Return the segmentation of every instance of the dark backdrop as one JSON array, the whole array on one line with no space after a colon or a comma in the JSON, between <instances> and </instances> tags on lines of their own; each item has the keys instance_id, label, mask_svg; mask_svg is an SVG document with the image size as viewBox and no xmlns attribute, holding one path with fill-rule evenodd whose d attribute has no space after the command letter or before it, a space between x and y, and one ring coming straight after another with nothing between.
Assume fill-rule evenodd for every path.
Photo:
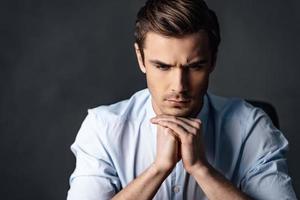
<instances>
[{"instance_id":1,"label":"dark backdrop","mask_svg":"<svg viewBox=\"0 0 300 200\"><path fill-rule=\"evenodd\" d=\"M102 104L112 103L128 97L136 91L145 87L144 76L138 70L133 49L133 26L136 12L143 2L138 0L124 1L105 1L29 0L25 1L1 0L0 5L0 155L0 189L1 199L65 199L68 188L68 178L74 168L74 158L69 149L86 114L87 109ZM296 191L300 193L300 164L298 160L300 136L299 119L300 108L299 65L300 6L298 0L274 0L270 1L248 0L243 1L233 0L222 1L216 0L208 0L208 4L215 9L220 20L223 40L221 46L216 70L212 76L210 91L225 96L235 96L244 98L269 101L275 106L278 112L282 130L290 142L290 151L288 155L290 171Z\"/></svg>"}]
</instances>

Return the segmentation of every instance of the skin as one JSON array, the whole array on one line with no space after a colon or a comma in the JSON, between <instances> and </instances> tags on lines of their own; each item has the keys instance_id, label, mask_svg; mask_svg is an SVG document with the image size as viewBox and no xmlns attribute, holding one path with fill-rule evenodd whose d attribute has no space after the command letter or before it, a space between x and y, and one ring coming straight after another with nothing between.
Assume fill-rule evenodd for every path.
<instances>
[{"instance_id":1,"label":"skin","mask_svg":"<svg viewBox=\"0 0 300 200\"><path fill-rule=\"evenodd\" d=\"M144 48L144 60L142 57L141 51L135 43L136 54L141 71L146 74L147 83L152 99L151 98L153 108L157 116L151 119L151 123L157 124L157 154L154 163L144 172L134 180L112 199L152 199L162 183L171 172L178 161L182 159L184 167L189 174L193 176L208 198L209 199L251 199L234 186L219 173L207 162L204 152L204 145L201 138L201 120L195 118L202 108L203 102L203 97L206 92L208 87L209 77L215 66L215 55L213 55L210 48L208 34L204 31L196 33L179 38L167 37L151 32L147 33Z\"/></svg>"},{"instance_id":2,"label":"skin","mask_svg":"<svg viewBox=\"0 0 300 200\"><path fill-rule=\"evenodd\" d=\"M202 100L204 95L207 90L210 74L214 69L214 61L209 46L208 35L204 32L193 34L180 38L175 38L165 37L152 32L147 33L144 49L144 59L142 59L140 51L136 44L135 47L139 65L142 72L146 74L147 84L152 96L152 103L154 110L157 115L164 114L175 116L181 116L186 117L195 116L200 110L202 106ZM181 103L174 103L174 101L181 101Z\"/></svg>"}]
</instances>

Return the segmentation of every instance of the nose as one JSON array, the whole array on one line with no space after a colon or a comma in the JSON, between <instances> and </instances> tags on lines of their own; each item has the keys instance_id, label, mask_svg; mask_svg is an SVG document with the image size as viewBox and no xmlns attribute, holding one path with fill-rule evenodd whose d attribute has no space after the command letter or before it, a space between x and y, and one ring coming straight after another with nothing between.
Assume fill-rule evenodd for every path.
<instances>
[{"instance_id":1,"label":"nose","mask_svg":"<svg viewBox=\"0 0 300 200\"><path fill-rule=\"evenodd\" d=\"M172 79L172 83L171 88L172 86L172 91L178 93L185 93L188 89L188 82L189 84L188 75L188 71L182 68L177 68L173 70Z\"/></svg>"}]
</instances>

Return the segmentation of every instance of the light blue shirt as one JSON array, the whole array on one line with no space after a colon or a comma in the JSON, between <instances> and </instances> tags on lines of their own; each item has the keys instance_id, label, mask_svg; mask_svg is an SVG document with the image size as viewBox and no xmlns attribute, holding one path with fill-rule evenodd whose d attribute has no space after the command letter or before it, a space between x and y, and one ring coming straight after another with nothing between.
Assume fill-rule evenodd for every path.
<instances>
[{"instance_id":1,"label":"light blue shirt","mask_svg":"<svg viewBox=\"0 0 300 200\"><path fill-rule=\"evenodd\" d=\"M156 153L156 125L150 124L150 118L155 116L151 102L151 96L147 88L134 94L130 99L107 106L101 106L88 110L88 114L81 127L71 149L76 157L76 167L70 178L70 187L67 200L104 200L109 199L147 169L154 160ZM260 109L254 107L240 99L229 99L220 97L207 93L204 97L203 107L197 118L201 119L203 126L203 131L202 135L204 139L206 156L210 164L221 173L237 187L254 198L263 200L286 199L296 199L287 170L285 155L288 147L288 142L280 131L274 127L269 117ZM174 169L162 184L154 198L158 200L178 199L197 200L207 199L195 179L186 172L180 160Z\"/></svg>"}]
</instances>

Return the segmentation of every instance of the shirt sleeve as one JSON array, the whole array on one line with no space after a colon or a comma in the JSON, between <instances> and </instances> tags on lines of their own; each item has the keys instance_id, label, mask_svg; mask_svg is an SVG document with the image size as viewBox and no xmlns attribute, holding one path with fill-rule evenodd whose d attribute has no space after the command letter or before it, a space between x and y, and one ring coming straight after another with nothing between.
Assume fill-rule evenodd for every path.
<instances>
[{"instance_id":1,"label":"shirt sleeve","mask_svg":"<svg viewBox=\"0 0 300 200\"><path fill-rule=\"evenodd\" d=\"M67 196L67 200L103 200L110 199L120 190L121 186L120 182L109 155L108 150L103 143L101 136L101 131L105 131L105 125L90 109L89 112L82 124L74 143L72 144L71 149L76 158L76 167L70 178L70 188Z\"/></svg>"},{"instance_id":2,"label":"shirt sleeve","mask_svg":"<svg viewBox=\"0 0 300 200\"><path fill-rule=\"evenodd\" d=\"M288 142L281 132L281 131L274 127L269 117L260 109L255 109L251 116L250 115L247 131L245 137L241 161L242 177L240 183L241 190L248 194L253 198L259 200L272 200L276 199L287 200L292 200L297 199L291 183L291 179L288 173L287 165L285 155L288 149Z\"/></svg>"}]
</instances>

